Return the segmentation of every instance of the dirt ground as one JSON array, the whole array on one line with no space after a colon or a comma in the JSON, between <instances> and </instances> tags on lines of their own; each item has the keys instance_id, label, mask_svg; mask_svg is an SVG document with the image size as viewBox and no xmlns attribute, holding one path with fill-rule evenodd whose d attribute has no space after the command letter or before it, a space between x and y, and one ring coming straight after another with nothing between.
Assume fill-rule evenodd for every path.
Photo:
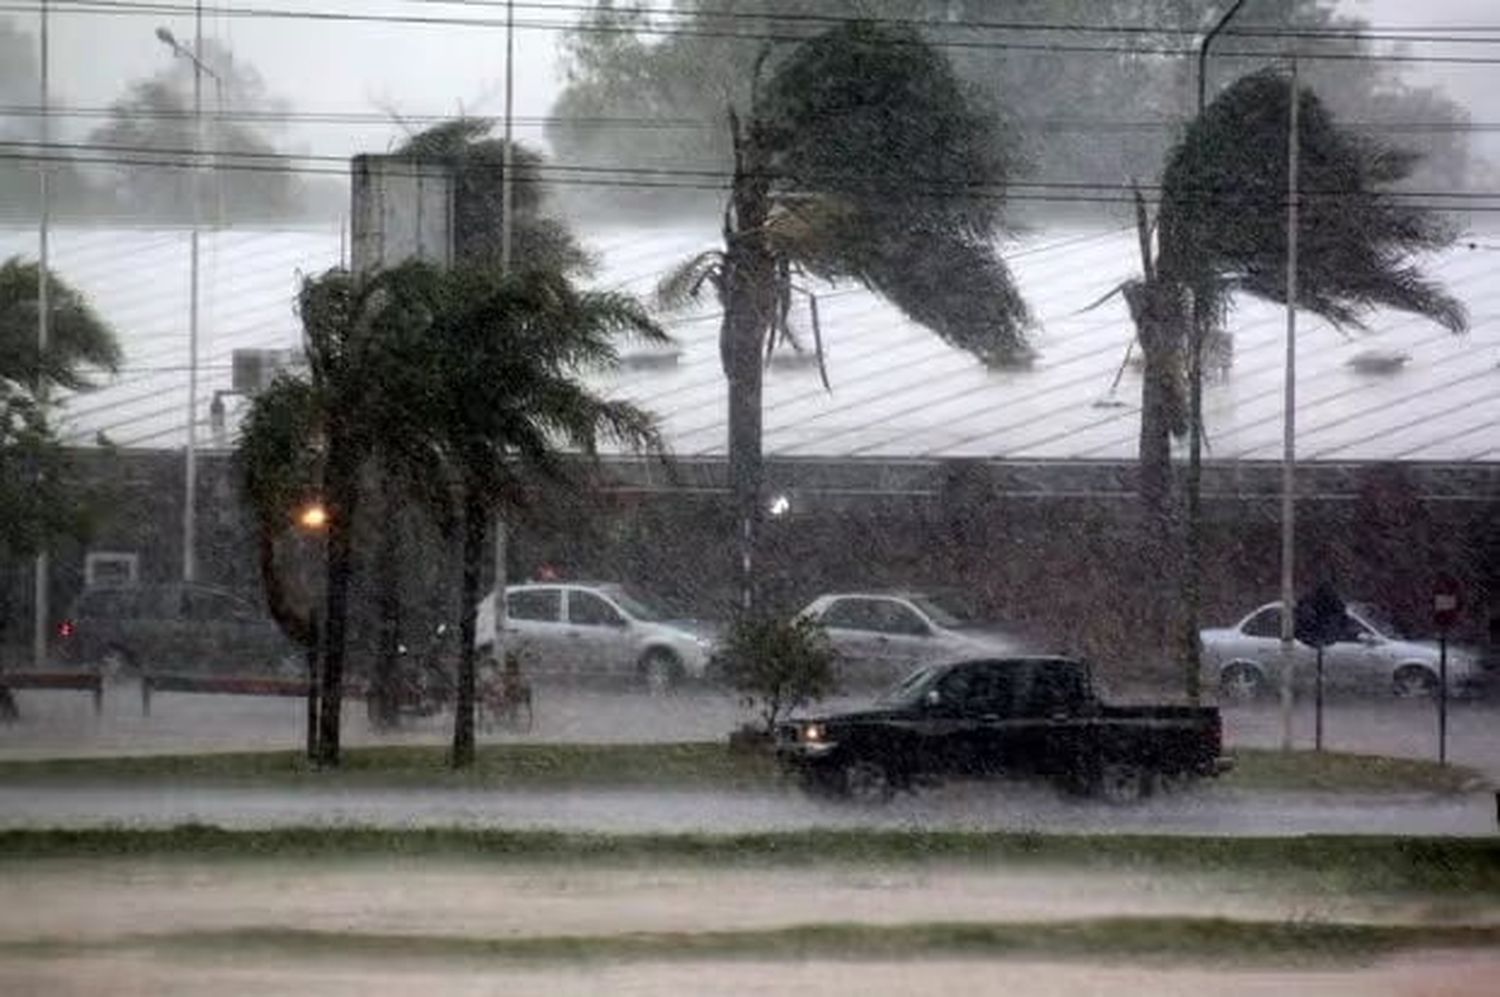
<instances>
[{"instance_id":1,"label":"dirt ground","mask_svg":"<svg viewBox=\"0 0 1500 997\"><path fill-rule=\"evenodd\" d=\"M760 961L656 962L589 965L481 965L428 961L412 964L334 960L280 962L163 960L144 953L0 962L0 992L58 997L183 997L214 993L215 997L266 997L296 993L300 997L434 997L618 995L815 995L1008 994L1035 997L1100 997L1147 993L1156 997L1353 997L1492 997L1500 977L1500 953L1424 954L1353 969L1274 971L1089 966L1073 963L973 960L764 962Z\"/></svg>"},{"instance_id":2,"label":"dirt ground","mask_svg":"<svg viewBox=\"0 0 1500 997\"><path fill-rule=\"evenodd\" d=\"M1049 995L1148 993L1160 995L1400 995L1404 997L1489 997L1500 980L1500 952L1428 955L1315 970L1227 969L947 958L888 962L757 959L677 961L522 962L300 954L289 956L215 954L156 943L184 934L263 928L495 938L751 929L850 921L875 924L933 921L1024 922L1131 915L1413 923L1500 923L1500 908L1447 901L1434 905L1413 898L1363 899L1269 890L1262 883L1091 872L1088 876L968 867L767 869L504 867L459 861L348 861L334 865L101 860L51 860L7 868L0 880L0 943L53 942L53 948L14 949L0 957L0 993L66 995L357 995L582 994L824 994L1001 993Z\"/></svg>"},{"instance_id":3,"label":"dirt ground","mask_svg":"<svg viewBox=\"0 0 1500 997\"><path fill-rule=\"evenodd\" d=\"M104 942L126 937L271 928L492 938L763 929L810 923L1016 922L1132 916L1421 923L1430 922L1500 923L1500 907L1445 900L1437 906L1415 898L1357 898L1271 890L1262 882L1090 872L1086 875L963 867L770 869L499 867L448 861L349 861L325 870L299 864L49 860L22 867L8 865L0 882L0 942L50 940Z\"/></svg>"}]
</instances>

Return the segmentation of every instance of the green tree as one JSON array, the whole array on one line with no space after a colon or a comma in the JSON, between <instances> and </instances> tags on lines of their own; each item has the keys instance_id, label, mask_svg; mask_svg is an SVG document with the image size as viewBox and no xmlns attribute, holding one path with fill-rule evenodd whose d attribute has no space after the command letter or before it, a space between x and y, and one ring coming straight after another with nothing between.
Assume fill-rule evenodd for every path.
<instances>
[{"instance_id":1,"label":"green tree","mask_svg":"<svg viewBox=\"0 0 1500 997\"><path fill-rule=\"evenodd\" d=\"M527 483L542 478L569 480L564 454L575 451L593 459L602 442L659 452L661 444L651 416L633 405L600 397L579 379L582 373L615 365L620 336L659 342L667 337L639 302L622 294L581 291L558 270L528 269L508 276L491 267L461 265L449 271L414 263L397 271L400 298L409 303L412 320L396 328L388 350L389 364L405 378L386 415L407 429L382 441L398 466L427 473L402 475L434 511L440 524L456 524L462 536L460 655L452 760L455 768L472 764L474 749L475 667L474 629L486 528L498 507L514 510L526 501Z\"/></svg>"},{"instance_id":2,"label":"green tree","mask_svg":"<svg viewBox=\"0 0 1500 997\"><path fill-rule=\"evenodd\" d=\"M339 269L305 282L299 301L309 365L307 376L285 376L254 401L239 448L246 495L261 528L262 565L273 610L291 634L310 634L303 617L275 592L272 542L310 491L320 494L327 512L320 679L316 760L337 766L353 553L353 522L370 487L369 467L379 467L379 487L422 504L447 536L462 535L460 662L453 760L465 766L473 757L475 668L473 632L486 523L496 505L524 502L523 482L535 475L566 476L562 447L592 455L603 440L646 449L660 446L650 417L634 406L597 397L576 377L579 372L614 362L616 336L633 334L657 341L665 336L638 303L621 295L581 292L557 271L525 271L507 278L488 266L460 266L448 271L414 261L358 279Z\"/></svg>"},{"instance_id":3,"label":"green tree","mask_svg":"<svg viewBox=\"0 0 1500 997\"><path fill-rule=\"evenodd\" d=\"M49 341L45 351L38 346L39 265L13 258L0 265L0 563L15 562L48 549L58 538L85 536L94 516L92 497L77 475L69 456L57 438L51 418L56 391L84 392L95 385L94 376L117 369L121 352L111 329L100 319L80 293L52 273L48 274ZM15 706L8 690L0 690L0 718L15 716Z\"/></svg>"},{"instance_id":4,"label":"green tree","mask_svg":"<svg viewBox=\"0 0 1500 997\"><path fill-rule=\"evenodd\" d=\"M463 264L499 266L502 254L503 184L504 140L490 136L495 122L485 118L461 117L442 122L409 137L397 150L397 155L446 165L455 178L454 209L454 257ZM543 155L517 142L513 151L512 199L514 218L511 236L513 255L518 267L554 271L577 276L590 270L590 259L562 221L546 213L548 189L541 179Z\"/></svg>"},{"instance_id":5,"label":"green tree","mask_svg":"<svg viewBox=\"0 0 1500 997\"><path fill-rule=\"evenodd\" d=\"M223 220L260 221L293 218L303 211L301 182L294 172L269 169L266 156L277 151L271 126L287 105L269 94L261 76L250 64L235 60L232 51L211 40L203 41L202 61L222 82L205 73L202 78L203 162L213 173L191 169L198 137L193 111L194 67L190 60L173 56L169 66L149 78L132 82L125 94L111 105L109 119L88 134L87 143L119 150L126 164L100 168L98 180L115 216L184 221L191 217L194 196L198 197L202 219L207 223L223 215ZM221 94L223 115L219 116Z\"/></svg>"},{"instance_id":6,"label":"green tree","mask_svg":"<svg viewBox=\"0 0 1500 997\"><path fill-rule=\"evenodd\" d=\"M601 2L565 40L566 82L554 105L547 136L560 162L603 169L681 169L729 172L733 148L719 124L725 105L747 106L757 56L766 36L789 40L813 35L853 16L911 26L948 55L960 80L977 92L1002 95L1030 175L1049 183L1116 184L1119 177L1153 177L1186 123L1194 91L1193 59L1161 53L1188 51L1226 5L1216 0L864 0L759 0L750 12L733 0L678 0L669 14ZM1408 65L1386 59L1309 60L1303 75L1345 120L1366 125L1375 133L1420 124L1431 153L1413 180L1427 189L1450 189L1469 181L1470 144L1465 111L1441 93L1407 83ZM1273 59L1288 40L1247 34L1288 29L1335 33L1296 39L1299 52L1340 56L1372 55L1377 44L1357 31L1365 24L1334 0L1255 0L1234 23L1241 35L1222 45L1211 66L1245 66L1228 52ZM703 214L713 208L710 193L677 187L667 192L610 186L581 192L599 212L632 205L641 211ZM1062 187L1029 192L1012 207L1021 220L1066 214L1097 217L1101 207ZM1057 31L1065 24L1117 30Z\"/></svg>"},{"instance_id":7,"label":"green tree","mask_svg":"<svg viewBox=\"0 0 1500 997\"><path fill-rule=\"evenodd\" d=\"M836 654L821 625L811 618L797 617L789 620L768 617L746 616L737 621L728 634L722 652L724 676L729 685L742 695L745 705L755 709L765 734L771 736L779 719L808 703L821 700L837 691Z\"/></svg>"},{"instance_id":8,"label":"green tree","mask_svg":"<svg viewBox=\"0 0 1500 997\"><path fill-rule=\"evenodd\" d=\"M724 309L720 335L721 362L729 385L729 447L731 488L743 546L740 563L753 565L762 478L762 388L764 356L779 342L792 339L788 320L799 279L858 280L943 338L993 366L1024 360L1027 311L992 241L1001 225L1001 195L1012 167L993 115L971 100L943 58L911 32L859 21L810 38L773 63L768 48L754 70L756 83L745 111L729 109L729 134L734 153L733 182L724 222L724 246L690 260L661 283L661 298L674 304L712 287ZM752 569L742 577L742 609L754 602Z\"/></svg>"},{"instance_id":9,"label":"green tree","mask_svg":"<svg viewBox=\"0 0 1500 997\"><path fill-rule=\"evenodd\" d=\"M1274 302L1286 302L1288 156L1286 139L1291 106L1291 80L1279 70L1266 70L1239 79L1210 104L1172 153L1165 170L1154 261L1143 208L1139 215L1144 273L1125 290L1145 358L1141 436L1141 490L1152 532L1149 547L1175 575L1171 538L1170 436L1187 431L1189 372L1205 365L1192 362L1219 338L1235 296L1243 293ZM1299 87L1300 201L1297 305L1341 328L1363 328L1363 318L1379 306L1421 315L1457 333L1468 328L1465 308L1416 266L1415 257L1451 244L1456 232L1444 216L1400 196L1397 185L1411 175L1420 157L1343 129L1313 90ZM1188 611L1184 629L1188 694L1196 699L1198 682L1196 612ZM1195 605L1195 589L1185 601Z\"/></svg>"}]
</instances>

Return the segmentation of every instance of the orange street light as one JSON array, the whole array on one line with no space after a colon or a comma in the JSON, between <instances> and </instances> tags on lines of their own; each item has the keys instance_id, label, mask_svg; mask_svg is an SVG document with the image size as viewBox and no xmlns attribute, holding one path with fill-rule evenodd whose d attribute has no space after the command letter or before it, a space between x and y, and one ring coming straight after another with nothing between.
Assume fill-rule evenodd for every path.
<instances>
[{"instance_id":1,"label":"orange street light","mask_svg":"<svg viewBox=\"0 0 1500 997\"><path fill-rule=\"evenodd\" d=\"M313 502L299 509L296 518L298 525L307 530L321 530L325 528L328 522L328 514L326 509L320 502Z\"/></svg>"}]
</instances>

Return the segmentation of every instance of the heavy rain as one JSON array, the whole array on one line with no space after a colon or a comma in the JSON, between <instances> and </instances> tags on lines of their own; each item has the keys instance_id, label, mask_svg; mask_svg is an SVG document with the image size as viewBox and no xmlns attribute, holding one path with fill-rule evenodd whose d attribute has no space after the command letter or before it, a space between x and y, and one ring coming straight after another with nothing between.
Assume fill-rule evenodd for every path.
<instances>
[{"instance_id":1,"label":"heavy rain","mask_svg":"<svg viewBox=\"0 0 1500 997\"><path fill-rule=\"evenodd\" d=\"M22 0L0 12L0 993L930 993L1493 994L1500 982L1500 144L1500 19L1479 0L1115 0L281 0Z\"/></svg>"}]
</instances>

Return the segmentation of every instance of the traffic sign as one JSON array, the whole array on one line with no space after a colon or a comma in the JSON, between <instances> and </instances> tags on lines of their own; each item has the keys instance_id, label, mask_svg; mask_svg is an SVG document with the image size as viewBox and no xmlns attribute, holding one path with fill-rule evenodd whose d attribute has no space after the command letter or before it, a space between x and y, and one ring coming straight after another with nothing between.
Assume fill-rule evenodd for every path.
<instances>
[{"instance_id":1,"label":"traffic sign","mask_svg":"<svg viewBox=\"0 0 1500 997\"><path fill-rule=\"evenodd\" d=\"M1434 622L1440 628L1446 630L1458 622L1463 610L1463 591L1461 583L1450 574L1440 574L1435 578L1432 591L1432 605Z\"/></svg>"},{"instance_id":2,"label":"traffic sign","mask_svg":"<svg viewBox=\"0 0 1500 997\"><path fill-rule=\"evenodd\" d=\"M1322 648L1337 642L1345 632L1345 604L1330 584L1322 583L1311 593L1296 601L1294 619L1294 635L1298 641L1309 647Z\"/></svg>"}]
</instances>

